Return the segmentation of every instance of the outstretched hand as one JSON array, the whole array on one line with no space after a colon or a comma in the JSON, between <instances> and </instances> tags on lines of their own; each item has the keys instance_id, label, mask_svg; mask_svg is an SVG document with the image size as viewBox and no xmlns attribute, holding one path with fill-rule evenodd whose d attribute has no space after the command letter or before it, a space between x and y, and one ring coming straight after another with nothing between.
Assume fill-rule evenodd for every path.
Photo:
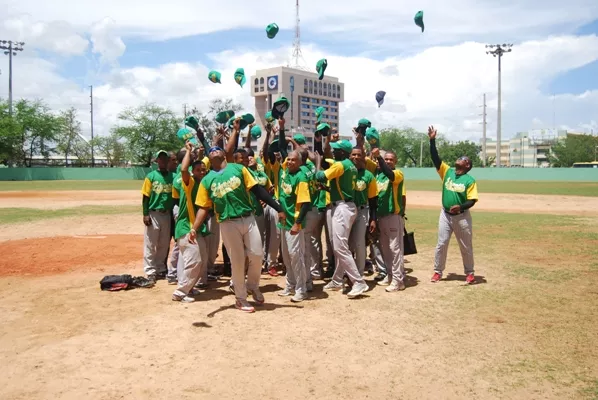
<instances>
[{"instance_id":1,"label":"outstretched hand","mask_svg":"<svg viewBox=\"0 0 598 400\"><path fill-rule=\"evenodd\" d=\"M435 139L437 134L437 131L432 125L428 127L428 135L430 140L434 140Z\"/></svg>"}]
</instances>

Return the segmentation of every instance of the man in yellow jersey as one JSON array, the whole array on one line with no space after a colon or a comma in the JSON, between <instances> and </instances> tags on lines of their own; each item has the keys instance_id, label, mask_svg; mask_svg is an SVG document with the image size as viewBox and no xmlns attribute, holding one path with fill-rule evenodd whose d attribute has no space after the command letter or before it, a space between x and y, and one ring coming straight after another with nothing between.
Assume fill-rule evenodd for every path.
<instances>
[{"instance_id":1,"label":"man in yellow jersey","mask_svg":"<svg viewBox=\"0 0 598 400\"><path fill-rule=\"evenodd\" d=\"M171 235L171 226L172 194L173 173L168 171L169 153L160 149L154 156L159 169L150 171L145 178L142 189L143 222L145 226L144 241L144 270L149 280L155 283L158 275L166 275L167 271L166 260L168 254Z\"/></svg>"},{"instance_id":2,"label":"man in yellow jersey","mask_svg":"<svg viewBox=\"0 0 598 400\"><path fill-rule=\"evenodd\" d=\"M401 209L402 201L402 193L403 173L396 168L397 157L393 151L387 151L382 159L379 148L373 148L372 153L372 158L377 160L380 171L376 177L378 189L378 207L377 214L380 233L379 243L383 259L388 271L387 276L377 284L384 286L388 286L385 291L390 292L405 290L404 278L405 274L402 252L403 246L404 222L403 213Z\"/></svg>"},{"instance_id":3,"label":"man in yellow jersey","mask_svg":"<svg viewBox=\"0 0 598 400\"><path fill-rule=\"evenodd\" d=\"M305 265L305 241L306 237L303 231L305 227L306 216L311 207L311 199L308 186L308 179L300 168L302 160L298 151L292 151L288 156L285 163L286 167L281 176L279 195L280 203L285 213L286 221L280 224L282 235L282 251L283 261L287 268L285 289L278 295L283 296L290 296L294 290L294 295L290 300L294 302L301 302L307 298L307 275L308 271Z\"/></svg>"},{"instance_id":4,"label":"man in yellow jersey","mask_svg":"<svg viewBox=\"0 0 598 400\"><path fill-rule=\"evenodd\" d=\"M369 288L358 270L349 247L349 238L352 226L357 216L357 211L354 201L354 191L357 174L357 169L349 157L353 148L350 142L346 140L341 140L330 144L333 150L335 161L326 171L319 171L316 175L316 179L323 184L329 182L331 208L331 237L335 260L335 270L332 280L323 288L327 290L342 290L344 275L347 275L352 284L352 290L346 295L350 298L355 298L366 292Z\"/></svg>"},{"instance_id":5,"label":"man in yellow jersey","mask_svg":"<svg viewBox=\"0 0 598 400\"><path fill-rule=\"evenodd\" d=\"M360 274L363 278L366 261L366 231L374 232L376 228L377 188L376 180L373 174L366 170L365 165L365 157L364 150L358 146L352 149L351 160L355 165L357 169L357 175L355 189L355 204L357 208L357 217L352 227L349 242L351 250L355 253L356 264Z\"/></svg>"},{"instance_id":6,"label":"man in yellow jersey","mask_svg":"<svg viewBox=\"0 0 598 400\"><path fill-rule=\"evenodd\" d=\"M247 301L247 291L250 291L255 302L261 305L265 300L259 289L259 282L261 274L261 261L263 254L260 236L255 219L249 196L249 191L255 194L258 200L264 201L278 212L279 220L284 221L285 215L281 207L267 192L262 186L258 185L249 171L242 165L226 162L224 150L219 147L212 147L208 153L212 169L202 181L198 190L195 202L199 207L194 225L189 235L192 244L201 225L208 215L208 211L213 208L220 225L221 236L226 247L231 261L232 277L236 300L235 305L237 309L246 312L254 312L255 308ZM247 285L245 281L246 259L248 258Z\"/></svg>"},{"instance_id":7,"label":"man in yellow jersey","mask_svg":"<svg viewBox=\"0 0 598 400\"><path fill-rule=\"evenodd\" d=\"M177 273L178 277L178 286L172 296L172 300L187 303L195 301L192 296L200 293L194 287L201 277L207 281L207 267L208 255L205 237L210 234L206 222L201 225L200 234L196 239L196 244L190 243L188 235L195 220L197 209L193 202L199 188L200 182L206 174L206 167L200 160L194 161L192 165L192 173L188 173L192 158L192 144L187 142L185 155L182 161L181 174L181 185L179 207L175 228L175 239L178 244L180 252L180 260Z\"/></svg>"},{"instance_id":8,"label":"man in yellow jersey","mask_svg":"<svg viewBox=\"0 0 598 400\"><path fill-rule=\"evenodd\" d=\"M438 242L435 252L434 276L430 279L434 283L440 281L445 267L449 244L453 232L458 241L462 257L467 284L475 284L472 236L472 218L469 210L478 200L478 191L475 179L467 173L472 169L471 160L466 156L460 157L452 168L446 163L441 161L436 148L435 140L437 133L433 126L429 126L428 133L430 141L430 149L432 160L443 182L442 193L442 210L440 214L438 236Z\"/></svg>"}]
</instances>

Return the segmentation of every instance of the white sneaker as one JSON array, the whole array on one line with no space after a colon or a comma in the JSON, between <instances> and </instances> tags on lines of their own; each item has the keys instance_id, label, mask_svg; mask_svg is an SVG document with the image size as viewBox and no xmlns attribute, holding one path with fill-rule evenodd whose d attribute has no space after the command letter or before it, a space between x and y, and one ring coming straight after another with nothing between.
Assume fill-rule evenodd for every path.
<instances>
[{"instance_id":1,"label":"white sneaker","mask_svg":"<svg viewBox=\"0 0 598 400\"><path fill-rule=\"evenodd\" d=\"M291 299L291 303L292 302L296 303L301 302L306 299L306 297L305 295L300 293L296 293Z\"/></svg>"},{"instance_id":2,"label":"white sneaker","mask_svg":"<svg viewBox=\"0 0 598 400\"><path fill-rule=\"evenodd\" d=\"M278 296L283 297L287 297L293 295L293 291L291 289L287 288L284 289L284 290L278 293Z\"/></svg>"},{"instance_id":3,"label":"white sneaker","mask_svg":"<svg viewBox=\"0 0 598 400\"><path fill-rule=\"evenodd\" d=\"M391 284L392 280L391 276L387 275L385 278L377 282L378 285L383 286L388 286Z\"/></svg>"},{"instance_id":4,"label":"white sneaker","mask_svg":"<svg viewBox=\"0 0 598 400\"><path fill-rule=\"evenodd\" d=\"M405 285L403 281L394 281L385 289L387 293L388 292L401 291L406 289Z\"/></svg>"},{"instance_id":5,"label":"white sneaker","mask_svg":"<svg viewBox=\"0 0 598 400\"><path fill-rule=\"evenodd\" d=\"M323 289L326 290L337 291L342 290L343 286L342 284L338 284L333 281L331 281L326 285L325 285Z\"/></svg>"},{"instance_id":6,"label":"white sneaker","mask_svg":"<svg viewBox=\"0 0 598 400\"><path fill-rule=\"evenodd\" d=\"M172 298L173 301L178 301L184 303L190 303L195 302L195 299L192 297L187 296L181 297L179 297L175 295L173 295Z\"/></svg>"},{"instance_id":7,"label":"white sneaker","mask_svg":"<svg viewBox=\"0 0 598 400\"><path fill-rule=\"evenodd\" d=\"M361 295L369 290L369 288L367 284L363 282L359 283L355 282L352 289L347 295L347 297L351 299L361 296Z\"/></svg>"}]
</instances>

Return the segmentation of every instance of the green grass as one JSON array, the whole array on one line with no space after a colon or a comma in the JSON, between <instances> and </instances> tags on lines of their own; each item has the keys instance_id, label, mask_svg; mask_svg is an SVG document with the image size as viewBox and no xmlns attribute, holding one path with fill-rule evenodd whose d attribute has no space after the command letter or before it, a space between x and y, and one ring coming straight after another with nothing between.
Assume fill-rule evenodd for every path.
<instances>
[{"instance_id":1,"label":"green grass","mask_svg":"<svg viewBox=\"0 0 598 400\"><path fill-rule=\"evenodd\" d=\"M598 196L598 183L588 182L524 181L478 181L479 191L483 193L501 193L563 195ZM138 180L94 181L64 181L34 181L0 182L0 191L48 191L71 190L140 190L142 182ZM406 180L407 190L428 191L439 191L442 183L438 180Z\"/></svg>"},{"instance_id":2,"label":"green grass","mask_svg":"<svg viewBox=\"0 0 598 400\"><path fill-rule=\"evenodd\" d=\"M41 220L71 217L79 217L97 215L108 215L138 213L141 211L139 206L80 206L82 207L69 208L54 210L46 210L26 208L2 208L0 214L0 225L14 224Z\"/></svg>"},{"instance_id":3,"label":"green grass","mask_svg":"<svg viewBox=\"0 0 598 400\"><path fill-rule=\"evenodd\" d=\"M527 194L552 195L598 196L598 182L568 182L546 181L478 181L478 190L482 193L504 193ZM440 180L436 181L428 180L406 180L407 190L426 191L437 191L441 189L441 184Z\"/></svg>"}]
</instances>

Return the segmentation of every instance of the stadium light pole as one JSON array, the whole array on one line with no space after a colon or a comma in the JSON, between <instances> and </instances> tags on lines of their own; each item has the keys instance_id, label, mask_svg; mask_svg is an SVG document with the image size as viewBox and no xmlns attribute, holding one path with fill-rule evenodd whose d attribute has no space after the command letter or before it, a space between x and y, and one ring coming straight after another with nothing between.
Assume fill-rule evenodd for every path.
<instances>
[{"instance_id":1,"label":"stadium light pole","mask_svg":"<svg viewBox=\"0 0 598 400\"><path fill-rule=\"evenodd\" d=\"M17 51L23 51L24 42L14 42L10 40L0 40L0 49L5 50L4 54L9 56L9 114L12 115L12 57L17 55Z\"/></svg>"},{"instance_id":2,"label":"stadium light pole","mask_svg":"<svg viewBox=\"0 0 598 400\"><path fill-rule=\"evenodd\" d=\"M512 44L496 44L494 45L486 45L486 54L490 54L494 57L498 57L498 100L497 123L497 148L496 167L501 167L501 59L504 54L512 51Z\"/></svg>"}]
</instances>

